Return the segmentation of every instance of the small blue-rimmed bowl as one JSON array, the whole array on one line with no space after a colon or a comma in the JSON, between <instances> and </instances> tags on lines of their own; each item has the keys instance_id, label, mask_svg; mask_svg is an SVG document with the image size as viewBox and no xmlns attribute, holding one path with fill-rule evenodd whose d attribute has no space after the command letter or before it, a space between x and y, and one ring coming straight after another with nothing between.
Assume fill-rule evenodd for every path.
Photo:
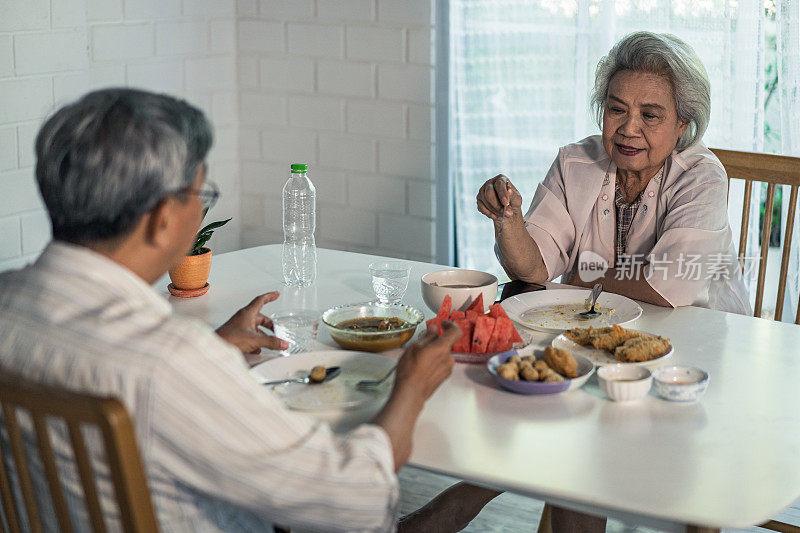
<instances>
[{"instance_id":1,"label":"small blue-rimmed bowl","mask_svg":"<svg viewBox=\"0 0 800 533\"><path fill-rule=\"evenodd\" d=\"M653 384L658 395L664 399L671 401L684 402L690 402L698 400L706 391L710 377L708 373L699 368L683 366L660 367L653 371Z\"/></svg>"}]
</instances>

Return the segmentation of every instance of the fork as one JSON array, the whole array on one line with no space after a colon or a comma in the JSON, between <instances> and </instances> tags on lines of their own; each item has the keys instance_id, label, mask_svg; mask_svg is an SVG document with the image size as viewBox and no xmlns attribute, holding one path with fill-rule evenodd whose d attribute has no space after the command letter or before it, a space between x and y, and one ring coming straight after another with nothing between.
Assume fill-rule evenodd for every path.
<instances>
[{"instance_id":1,"label":"fork","mask_svg":"<svg viewBox=\"0 0 800 533\"><path fill-rule=\"evenodd\" d=\"M356 383L355 388L361 390L368 390L376 388L380 386L384 382L395 372L397 365L396 365L389 370L385 376L378 380L362 380Z\"/></svg>"}]
</instances>

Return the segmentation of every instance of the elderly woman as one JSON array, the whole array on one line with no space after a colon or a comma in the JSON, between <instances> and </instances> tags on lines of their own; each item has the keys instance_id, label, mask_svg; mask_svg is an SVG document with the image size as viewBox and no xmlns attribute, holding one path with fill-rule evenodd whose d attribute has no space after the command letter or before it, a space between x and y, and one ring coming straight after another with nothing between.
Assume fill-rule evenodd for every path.
<instances>
[{"instance_id":1,"label":"elderly woman","mask_svg":"<svg viewBox=\"0 0 800 533\"><path fill-rule=\"evenodd\" d=\"M502 174L487 181L477 195L478 210L494 221L498 257L511 278L538 283L562 276L565 282L588 286L599 280L606 290L662 306L694 305L744 314L750 313L748 297L738 269L726 206L727 177L722 164L701 142L710 118L710 85L702 63L691 47L672 35L638 32L623 38L598 65L591 103L603 132L562 148L542 183L538 187L527 214L521 214L522 197L510 181Z\"/></svg>"}]
</instances>

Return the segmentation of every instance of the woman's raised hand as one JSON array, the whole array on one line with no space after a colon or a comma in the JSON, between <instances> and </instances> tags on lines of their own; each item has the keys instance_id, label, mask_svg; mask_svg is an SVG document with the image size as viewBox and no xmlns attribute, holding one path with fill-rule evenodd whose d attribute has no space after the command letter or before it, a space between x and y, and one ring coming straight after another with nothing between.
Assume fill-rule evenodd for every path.
<instances>
[{"instance_id":1,"label":"woman's raised hand","mask_svg":"<svg viewBox=\"0 0 800 533\"><path fill-rule=\"evenodd\" d=\"M504 216L508 218L517 214L521 215L522 198L520 194L514 186L506 176L500 174L485 182L480 188L476 197L478 211L498 223Z\"/></svg>"}]
</instances>

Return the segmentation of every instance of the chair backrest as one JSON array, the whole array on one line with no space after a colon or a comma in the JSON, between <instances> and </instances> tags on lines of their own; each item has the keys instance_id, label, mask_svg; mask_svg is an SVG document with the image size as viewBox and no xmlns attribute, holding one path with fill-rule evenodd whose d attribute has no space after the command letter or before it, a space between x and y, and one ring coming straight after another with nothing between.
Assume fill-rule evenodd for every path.
<instances>
[{"instance_id":1,"label":"chair backrest","mask_svg":"<svg viewBox=\"0 0 800 533\"><path fill-rule=\"evenodd\" d=\"M722 163L729 178L728 193L730 192L730 179L743 179L745 184L739 248L740 265L744 269L749 221L752 187L753 182L767 183L767 192L765 214L761 230L761 245L754 311L754 316L758 317L762 316L763 298L770 236L772 228L772 215L776 185L787 185L791 186L789 201L787 222L783 239L783 251L778 283L775 317L779 322L782 318L791 245L797 203L798 189L800 185L800 158L770 154L745 152L711 148ZM800 325L800 302L799 300L795 323Z\"/></svg>"},{"instance_id":2,"label":"chair backrest","mask_svg":"<svg viewBox=\"0 0 800 533\"><path fill-rule=\"evenodd\" d=\"M48 428L48 419L59 419L66 424L89 518L94 532L105 532L106 528L90 459L82 431L82 426L94 426L99 430L105 450L105 455L119 510L120 522L126 532L157 531L157 524L131 420L124 406L116 399L69 392L48 386L3 377L0 381L0 404L11 450L0 450L0 497L6 522L12 533L21 531L20 510L3 457L12 457L17 480L31 531L42 531L42 522L26 453L34 453L25 448L17 410L27 411L31 420L53 507L61 531L72 532L73 527L59 475Z\"/></svg>"}]
</instances>

